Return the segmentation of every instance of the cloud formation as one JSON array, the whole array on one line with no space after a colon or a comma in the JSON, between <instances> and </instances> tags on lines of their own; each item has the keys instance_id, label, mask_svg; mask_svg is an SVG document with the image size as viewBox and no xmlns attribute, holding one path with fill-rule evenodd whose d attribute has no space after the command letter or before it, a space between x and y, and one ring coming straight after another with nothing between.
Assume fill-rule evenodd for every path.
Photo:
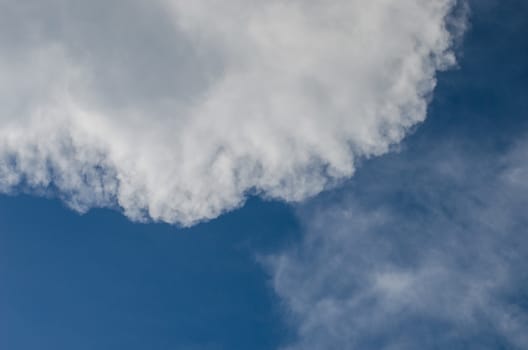
<instances>
[{"instance_id":1,"label":"cloud formation","mask_svg":"<svg viewBox=\"0 0 528 350\"><path fill-rule=\"evenodd\" d=\"M446 28L446 18L455 5L455 0L382 0L288 1L194 0L119 1L43 0L1 1L0 27L0 191L9 192L19 190L52 192L80 212L95 206L119 207L133 220L149 219L189 225L241 205L247 192L290 201L301 200L354 173L356 159L382 154L403 138L408 129L425 118L427 99L435 86L435 72L452 64L451 35Z\"/></svg>"},{"instance_id":2,"label":"cloud formation","mask_svg":"<svg viewBox=\"0 0 528 350\"><path fill-rule=\"evenodd\" d=\"M293 326L298 330L297 339L287 346L287 350L336 349L495 349L499 348L524 349L528 348L526 300L528 245L526 208L528 204L528 143L522 142L503 154L471 153L461 141L455 145L439 145L421 157L401 158L397 161L383 160L379 171L370 172L369 176L328 205L328 199L322 198L299 212L306 229L302 244L267 259L275 290L284 303Z\"/></svg>"}]
</instances>

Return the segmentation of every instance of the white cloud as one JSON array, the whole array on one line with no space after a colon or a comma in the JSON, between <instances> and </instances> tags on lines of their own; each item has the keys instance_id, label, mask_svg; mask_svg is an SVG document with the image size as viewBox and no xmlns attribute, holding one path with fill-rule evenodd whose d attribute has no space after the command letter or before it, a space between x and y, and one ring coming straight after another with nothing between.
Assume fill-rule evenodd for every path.
<instances>
[{"instance_id":1,"label":"white cloud","mask_svg":"<svg viewBox=\"0 0 528 350\"><path fill-rule=\"evenodd\" d=\"M451 37L445 28L446 16L456 2L451 0L410 0L258 1L222 0L93 1L39 0L15 1L3 0L0 24L0 189L6 193L22 187L30 191L51 189L74 208L82 211L94 206L118 206L132 219L151 219L187 225L241 205L247 192L256 192L264 196L294 201L316 194L329 185L354 173L355 159L382 154L402 139L409 127L425 119L427 98L435 84L435 72L452 64Z\"/></svg>"},{"instance_id":2,"label":"white cloud","mask_svg":"<svg viewBox=\"0 0 528 350\"><path fill-rule=\"evenodd\" d=\"M422 157L399 157L397 162L381 161L375 171L370 170L369 175L331 199L320 198L300 209L300 219L306 230L302 243L264 260L271 274L274 288L286 308L285 314L297 332L297 339L287 346L287 350L336 349L494 349L499 348L524 349L528 348L528 314L525 308L528 255L527 217L528 193L527 181L528 143L520 143L504 155L470 154L461 144L448 146L437 141L433 150L422 152Z\"/></svg>"}]
</instances>

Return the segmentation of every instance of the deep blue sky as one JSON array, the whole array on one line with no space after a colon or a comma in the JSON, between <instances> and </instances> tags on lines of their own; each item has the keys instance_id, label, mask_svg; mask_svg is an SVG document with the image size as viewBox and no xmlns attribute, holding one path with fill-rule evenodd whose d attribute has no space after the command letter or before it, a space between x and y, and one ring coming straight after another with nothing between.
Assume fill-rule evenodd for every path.
<instances>
[{"instance_id":1,"label":"deep blue sky","mask_svg":"<svg viewBox=\"0 0 528 350\"><path fill-rule=\"evenodd\" d=\"M256 262L256 252L266 253L296 236L297 226L290 209L284 205L251 200L243 209L209 223L184 230L161 224L133 224L120 214L106 210L94 210L83 217L67 209L59 201L21 197L2 197L0 204L2 214L0 222L1 238L1 348L8 349L114 349L118 348L139 349L272 349L287 333L282 324L278 308L263 271ZM21 217L29 211L32 217Z\"/></svg>"},{"instance_id":2,"label":"deep blue sky","mask_svg":"<svg viewBox=\"0 0 528 350\"><path fill-rule=\"evenodd\" d=\"M186 230L163 224L136 224L111 210L92 210L83 216L75 213L56 200L23 195L0 198L0 349L13 350L46 349L54 350L111 349L274 349L294 338L295 331L286 321L285 310L270 286L269 276L257 260L258 256L293 246L301 239L302 229L293 206L252 198L243 208ZM399 165L417 161L438 144L452 140L454 153L476 150L479 155L499 153L528 132L528 2L522 0L486 1L473 1L469 29L459 49L459 68L441 74L426 122L407 138L400 151L371 161L364 162L354 179L321 197L336 198L350 187L357 188L374 177L385 183L396 173L411 182L416 180L409 171L395 172ZM404 194L386 199L401 202L401 209L417 210ZM506 348L506 341L494 339L497 348ZM368 204L369 193L357 193ZM465 341L480 342L478 336Z\"/></svg>"}]
</instances>

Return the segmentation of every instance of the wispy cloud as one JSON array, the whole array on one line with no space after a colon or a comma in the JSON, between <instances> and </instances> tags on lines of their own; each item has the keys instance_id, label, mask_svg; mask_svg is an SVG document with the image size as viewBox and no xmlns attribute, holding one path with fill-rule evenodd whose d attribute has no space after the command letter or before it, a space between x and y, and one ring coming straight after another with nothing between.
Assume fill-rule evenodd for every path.
<instances>
[{"instance_id":1,"label":"wispy cloud","mask_svg":"<svg viewBox=\"0 0 528 350\"><path fill-rule=\"evenodd\" d=\"M398 161L385 160L377 163L379 169L349 188L345 195L319 200L300 211L301 221L305 223L306 236L300 246L288 249L268 260L274 288L284 303L293 326L298 330L298 338L286 349L422 349L437 348L466 349L527 348L528 315L525 308L528 255L528 245L526 208L528 204L528 143L520 142L504 153L493 154L466 152L462 144L439 144L419 158L401 156Z\"/></svg>"},{"instance_id":2,"label":"wispy cloud","mask_svg":"<svg viewBox=\"0 0 528 350\"><path fill-rule=\"evenodd\" d=\"M349 0L321 1L182 1L178 0L132 1L29 0L25 1L3 1L0 22L0 189L6 193L22 187L29 191L50 190L80 212L94 206L118 206L133 220L150 219L187 225L216 216L243 203L246 192L255 192L264 196L294 201L316 194L329 185L354 173L356 159L385 153L391 145L400 141L410 127L425 119L427 99L435 86L435 72L455 62L450 49L452 36L446 29L446 18L457 2L450 0L353 1Z\"/></svg>"}]
</instances>

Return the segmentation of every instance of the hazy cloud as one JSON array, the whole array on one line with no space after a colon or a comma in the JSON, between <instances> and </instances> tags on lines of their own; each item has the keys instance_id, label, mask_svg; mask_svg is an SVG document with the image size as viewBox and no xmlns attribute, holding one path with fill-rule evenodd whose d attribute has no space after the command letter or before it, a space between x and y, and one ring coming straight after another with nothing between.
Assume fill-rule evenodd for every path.
<instances>
[{"instance_id":1,"label":"hazy cloud","mask_svg":"<svg viewBox=\"0 0 528 350\"><path fill-rule=\"evenodd\" d=\"M528 345L528 315L525 308L528 255L528 245L526 208L528 204L528 145L522 142L505 153L495 155L463 151L463 144L437 146L420 157L400 158L398 162L378 162L380 170L369 173L370 177L349 188L347 193L333 198L331 204L324 198L301 210L300 217L305 226L306 234L301 245L286 250L268 260L274 288L285 304L292 325L298 329L298 338L286 349L424 349L433 348L466 349L494 349L498 348L525 349Z\"/></svg>"}]
</instances>

